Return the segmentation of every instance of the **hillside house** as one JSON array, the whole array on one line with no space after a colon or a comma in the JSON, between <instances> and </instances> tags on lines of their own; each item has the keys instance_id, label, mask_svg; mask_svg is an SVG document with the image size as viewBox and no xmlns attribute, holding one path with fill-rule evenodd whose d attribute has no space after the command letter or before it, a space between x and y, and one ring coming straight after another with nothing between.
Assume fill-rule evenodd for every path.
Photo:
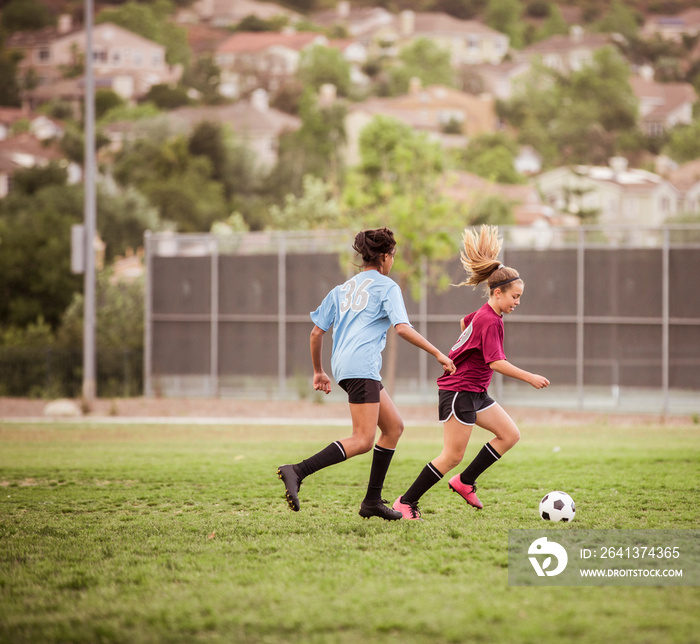
<instances>
[{"instance_id":1,"label":"hillside house","mask_svg":"<svg viewBox=\"0 0 700 644\"><path fill-rule=\"evenodd\" d=\"M684 36L694 37L700 34L700 8L692 8L675 15L653 15L648 17L639 34L646 39L652 39L655 37L676 42L682 42Z\"/></svg>"},{"instance_id":2,"label":"hillside house","mask_svg":"<svg viewBox=\"0 0 700 644\"><path fill-rule=\"evenodd\" d=\"M653 73L649 68L644 68L642 74L630 77L630 84L635 95L639 99L640 119L640 127L648 136L657 136L662 134L668 129L677 125L688 124L693 121L693 105L698 98L692 85L688 83L658 83L653 80Z\"/></svg>"},{"instance_id":3,"label":"hillside house","mask_svg":"<svg viewBox=\"0 0 700 644\"><path fill-rule=\"evenodd\" d=\"M289 33L285 32L237 32L227 39L216 48L215 61L221 70L220 93L229 98L237 98L259 87L270 93L276 92L296 74L301 53L304 49L317 45L328 46L328 39L321 34L312 32Z\"/></svg>"},{"instance_id":4,"label":"hillside house","mask_svg":"<svg viewBox=\"0 0 700 644\"><path fill-rule=\"evenodd\" d=\"M557 213L577 214L585 212L596 213L595 223L602 225L624 225L661 226L668 218L678 214L681 194L671 183L658 175L644 170L628 168L626 158L616 157L610 160L610 166L578 166L557 168L537 176L534 180L543 197L544 202L551 206Z\"/></svg>"},{"instance_id":5,"label":"hillside house","mask_svg":"<svg viewBox=\"0 0 700 644\"><path fill-rule=\"evenodd\" d=\"M5 198L12 189L13 174L18 170L45 166L54 161L61 163L66 169L68 182L72 184L82 181L82 170L77 164L67 161L56 145L47 145L29 133L23 133L0 141L0 198Z\"/></svg>"},{"instance_id":6,"label":"hillside house","mask_svg":"<svg viewBox=\"0 0 700 644\"><path fill-rule=\"evenodd\" d=\"M465 64L473 65L487 63L496 64L501 62L509 51L509 37L479 22L471 20L461 20L441 12L417 12L405 10L393 19L392 23L373 32L371 38L370 54L395 56L403 48L422 38L429 39L443 49L449 52L452 65L456 68Z\"/></svg>"},{"instance_id":7,"label":"hillside house","mask_svg":"<svg viewBox=\"0 0 700 644\"><path fill-rule=\"evenodd\" d=\"M536 58L541 60L544 65L549 68L565 74L582 69L592 63L595 51L611 44L611 36L604 34L588 34L579 26L573 26L568 35L555 35L543 41L535 43L514 54L517 61L531 61Z\"/></svg>"},{"instance_id":8,"label":"hillside house","mask_svg":"<svg viewBox=\"0 0 700 644\"><path fill-rule=\"evenodd\" d=\"M700 216L700 159L686 163L671 171L666 178L682 194L681 204L679 208L680 212L684 214L689 214Z\"/></svg>"},{"instance_id":9,"label":"hillside house","mask_svg":"<svg viewBox=\"0 0 700 644\"><path fill-rule=\"evenodd\" d=\"M348 0L341 0L334 9L327 9L315 12L310 15L310 19L316 24L326 29L341 28L351 37L356 38L369 36L381 28L391 25L395 19L394 15L382 7L361 6L352 6Z\"/></svg>"},{"instance_id":10,"label":"hillside house","mask_svg":"<svg viewBox=\"0 0 700 644\"><path fill-rule=\"evenodd\" d=\"M359 140L362 129L378 115L389 116L427 134L431 140L437 141L444 147L464 147L469 137L496 131L497 123L494 102L489 96L478 97L439 85L422 88L418 79L413 79L408 95L391 98L371 98L361 103L354 104L349 107L345 122L346 138L345 158L349 166L355 165L360 161L359 150Z\"/></svg>"},{"instance_id":11,"label":"hillside house","mask_svg":"<svg viewBox=\"0 0 700 644\"><path fill-rule=\"evenodd\" d=\"M232 104L216 106L182 107L147 121L114 123L108 125L103 128L104 134L110 138L112 151L118 151L127 141L131 141L140 136L147 136L149 131L158 126L165 126L168 131L190 134L199 123L207 121L227 126L254 155L259 168L272 168L277 161L280 137L286 132L298 129L302 123L298 118L269 107L266 93L262 90L256 90L250 100L242 100Z\"/></svg>"},{"instance_id":12,"label":"hillside house","mask_svg":"<svg viewBox=\"0 0 700 644\"><path fill-rule=\"evenodd\" d=\"M261 2L257 0L197 0L189 7L178 11L176 20L181 23L205 23L213 27L224 28L235 26L245 18L251 16L268 21L280 17L286 18L292 23L302 18L301 14L271 2Z\"/></svg>"},{"instance_id":13,"label":"hillside house","mask_svg":"<svg viewBox=\"0 0 700 644\"><path fill-rule=\"evenodd\" d=\"M511 98L520 79L523 79L531 69L530 62L523 60L521 61L506 61L496 64L482 64L469 66L467 69L478 75L483 82L484 91L492 94L496 99L507 100Z\"/></svg>"},{"instance_id":14,"label":"hillside house","mask_svg":"<svg viewBox=\"0 0 700 644\"><path fill-rule=\"evenodd\" d=\"M126 99L137 98L147 93L152 85L178 82L182 73L181 67L168 65L165 58L165 47L111 23L95 25L93 32L93 69L96 81L111 87ZM6 48L21 51L23 58L18 65L18 74L30 87L35 86L39 90L64 80L70 70L80 69L84 60L86 35L84 29L74 29L70 20L64 19L55 27L50 27L34 32L16 32L7 39ZM26 92L25 99L36 101L37 94L32 90Z\"/></svg>"}]
</instances>

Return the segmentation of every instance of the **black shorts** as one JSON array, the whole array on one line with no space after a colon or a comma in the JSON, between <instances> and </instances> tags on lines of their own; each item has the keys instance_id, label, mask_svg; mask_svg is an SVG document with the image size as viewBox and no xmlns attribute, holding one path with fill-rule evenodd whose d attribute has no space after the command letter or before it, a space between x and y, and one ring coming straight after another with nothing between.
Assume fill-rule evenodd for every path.
<instances>
[{"instance_id":1,"label":"black shorts","mask_svg":"<svg viewBox=\"0 0 700 644\"><path fill-rule=\"evenodd\" d=\"M467 425L474 425L476 421L477 413L483 411L497 403L489 396L487 392L459 392L439 390L439 399L438 410L440 422L446 422L453 414L460 423Z\"/></svg>"},{"instance_id":2,"label":"black shorts","mask_svg":"<svg viewBox=\"0 0 700 644\"><path fill-rule=\"evenodd\" d=\"M338 384L348 395L348 402L353 404L380 403L380 393L383 388L382 382L364 378L351 378L342 380Z\"/></svg>"}]
</instances>

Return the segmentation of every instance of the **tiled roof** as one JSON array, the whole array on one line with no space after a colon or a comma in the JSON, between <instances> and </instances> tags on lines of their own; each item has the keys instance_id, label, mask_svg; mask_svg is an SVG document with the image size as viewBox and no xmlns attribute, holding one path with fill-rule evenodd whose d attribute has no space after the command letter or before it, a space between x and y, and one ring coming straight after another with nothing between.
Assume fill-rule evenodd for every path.
<instances>
[{"instance_id":1,"label":"tiled roof","mask_svg":"<svg viewBox=\"0 0 700 644\"><path fill-rule=\"evenodd\" d=\"M431 33L456 34L463 35L467 33L473 34L494 35L505 37L505 35L492 29L486 25L477 21L471 20L462 20L445 13L439 12L415 12L415 33Z\"/></svg>"},{"instance_id":2,"label":"tiled roof","mask_svg":"<svg viewBox=\"0 0 700 644\"><path fill-rule=\"evenodd\" d=\"M23 154L30 155L36 158L50 160L57 160L63 158L62 154L55 145L46 146L34 136L28 133L23 133L4 140L0 141L0 155L6 159L11 158L13 154Z\"/></svg>"},{"instance_id":3,"label":"tiled roof","mask_svg":"<svg viewBox=\"0 0 700 644\"><path fill-rule=\"evenodd\" d=\"M494 127L495 116L493 103L453 89L439 85L433 85L406 95L392 98L372 98L360 103L355 104L350 107L350 111L364 110L371 114L383 114L394 117L414 127L421 129L439 129L439 124L435 119L435 113L441 110L463 110L469 114L469 125L477 132L492 131Z\"/></svg>"},{"instance_id":4,"label":"tiled roof","mask_svg":"<svg viewBox=\"0 0 700 644\"><path fill-rule=\"evenodd\" d=\"M310 32L287 33L273 32L240 32L231 36L217 47L217 53L253 53L263 51L273 46L283 46L298 51L313 43L317 39L322 38L321 34Z\"/></svg>"},{"instance_id":5,"label":"tiled roof","mask_svg":"<svg viewBox=\"0 0 700 644\"><path fill-rule=\"evenodd\" d=\"M570 35L555 35L543 41L531 45L523 50L523 54L530 55L556 53L562 53L578 49L598 49L610 43L610 36L603 34L588 34L584 33L579 37L573 37Z\"/></svg>"},{"instance_id":6,"label":"tiled roof","mask_svg":"<svg viewBox=\"0 0 700 644\"><path fill-rule=\"evenodd\" d=\"M548 216L551 210L540 199L537 189L530 184L505 184L495 183L474 174L462 171L450 171L444 175L440 183L440 191L446 196L456 201L469 203L482 196L498 195L512 204L514 216L518 225L529 225Z\"/></svg>"},{"instance_id":7,"label":"tiled roof","mask_svg":"<svg viewBox=\"0 0 700 644\"><path fill-rule=\"evenodd\" d=\"M660 83L637 76L630 77L630 84L635 95L641 100L653 100L658 103L651 111L644 116L645 120L663 119L685 103L694 103L698 98L692 85L688 83Z\"/></svg>"},{"instance_id":8,"label":"tiled roof","mask_svg":"<svg viewBox=\"0 0 700 644\"><path fill-rule=\"evenodd\" d=\"M189 130L201 122L206 121L229 124L235 132L260 133L273 133L278 134L287 129L299 129L301 122L298 118L272 108L265 110L260 110L247 101L239 101L233 104L218 106L190 107L182 107L167 113L164 117L176 127ZM115 123L105 128L107 130L120 130L120 124Z\"/></svg>"},{"instance_id":9,"label":"tiled roof","mask_svg":"<svg viewBox=\"0 0 700 644\"><path fill-rule=\"evenodd\" d=\"M202 23L198 24L185 26L188 43L194 55L199 55L214 52L220 44L230 37L231 33L227 29L212 27Z\"/></svg>"},{"instance_id":10,"label":"tiled roof","mask_svg":"<svg viewBox=\"0 0 700 644\"><path fill-rule=\"evenodd\" d=\"M689 190L691 187L700 182L700 159L686 163L675 170L668 174L668 180L679 190L683 192Z\"/></svg>"},{"instance_id":11,"label":"tiled roof","mask_svg":"<svg viewBox=\"0 0 700 644\"><path fill-rule=\"evenodd\" d=\"M60 33L57 27L53 26L33 31L26 31L16 32L12 34L7 38L6 45L7 49L17 49L32 48L51 44L58 38L67 35L66 33ZM81 29L75 29L68 33L75 33Z\"/></svg>"}]
</instances>

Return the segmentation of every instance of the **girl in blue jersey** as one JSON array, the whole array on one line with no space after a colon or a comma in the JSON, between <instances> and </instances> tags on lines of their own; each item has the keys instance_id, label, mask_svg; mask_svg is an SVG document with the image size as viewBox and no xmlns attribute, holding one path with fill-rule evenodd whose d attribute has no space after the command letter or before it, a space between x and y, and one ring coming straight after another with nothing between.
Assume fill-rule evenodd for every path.
<instances>
[{"instance_id":1,"label":"girl in blue jersey","mask_svg":"<svg viewBox=\"0 0 700 644\"><path fill-rule=\"evenodd\" d=\"M470 229L465 230L463 238L462 264L467 273L467 280L460 285L476 285L487 281L488 302L461 320L461 334L449 354L456 367L456 372L438 377L439 395L439 418L444 424L444 446L441 454L426 465L410 488L394 502L393 508L401 512L404 519L419 520L418 500L462 460L475 423L496 436L485 445L465 470L450 479L449 487L460 495L470 505L478 509L484 507L475 494L477 477L517 443L521 435L515 423L499 404L489 397L487 390L494 372L522 380L539 389L550 385L548 378L522 370L508 362L503 349L504 334L503 315L513 312L519 304L524 288L524 283L515 269L503 266L498 259L502 244L496 227L482 226L478 234Z\"/></svg>"},{"instance_id":2,"label":"girl in blue jersey","mask_svg":"<svg viewBox=\"0 0 700 644\"><path fill-rule=\"evenodd\" d=\"M400 519L402 514L385 505L381 497L384 480L398 441L403 431L403 422L392 400L381 384L381 354L386 342L386 334L390 325L395 327L397 335L434 356L443 367L445 373L454 373L454 363L423 337L410 324L400 288L388 275L393 265L396 243L392 231L383 228L361 232L356 235L353 248L362 258L363 266L359 274L333 289L311 315L314 326L311 333L310 346L314 375L314 390L331 393L331 382L322 365L323 335L333 326L333 342L331 366L334 379L348 395L352 424L352 436L334 442L316 454L296 464L279 466L277 475L284 482L288 506L296 512L300 508L298 493L302 481L314 472L371 450L378 426L381 434L375 445L367 492L358 512L364 518L375 516L388 520Z\"/></svg>"}]
</instances>

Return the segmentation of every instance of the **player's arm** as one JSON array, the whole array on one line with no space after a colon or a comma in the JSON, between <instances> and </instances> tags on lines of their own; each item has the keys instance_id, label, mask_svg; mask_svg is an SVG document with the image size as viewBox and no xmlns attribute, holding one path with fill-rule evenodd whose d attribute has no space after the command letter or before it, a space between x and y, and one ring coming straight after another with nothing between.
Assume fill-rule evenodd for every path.
<instances>
[{"instance_id":1,"label":"player's arm","mask_svg":"<svg viewBox=\"0 0 700 644\"><path fill-rule=\"evenodd\" d=\"M441 352L409 324L405 323L401 323L394 326L398 336L435 357L442 366L445 372L452 374L456 369L452 360Z\"/></svg>"},{"instance_id":2,"label":"player's arm","mask_svg":"<svg viewBox=\"0 0 700 644\"><path fill-rule=\"evenodd\" d=\"M526 371L510 363L506 360L497 360L488 364L492 370L505 376L512 377L526 382L535 388L540 389L546 387L550 384L549 380L543 376Z\"/></svg>"},{"instance_id":3,"label":"player's arm","mask_svg":"<svg viewBox=\"0 0 700 644\"><path fill-rule=\"evenodd\" d=\"M322 358L323 338L326 332L314 324L310 337L310 346L312 363L314 372L313 383L314 389L318 391L322 391L328 394L331 390L331 383L330 379L324 371L322 363Z\"/></svg>"}]
</instances>

